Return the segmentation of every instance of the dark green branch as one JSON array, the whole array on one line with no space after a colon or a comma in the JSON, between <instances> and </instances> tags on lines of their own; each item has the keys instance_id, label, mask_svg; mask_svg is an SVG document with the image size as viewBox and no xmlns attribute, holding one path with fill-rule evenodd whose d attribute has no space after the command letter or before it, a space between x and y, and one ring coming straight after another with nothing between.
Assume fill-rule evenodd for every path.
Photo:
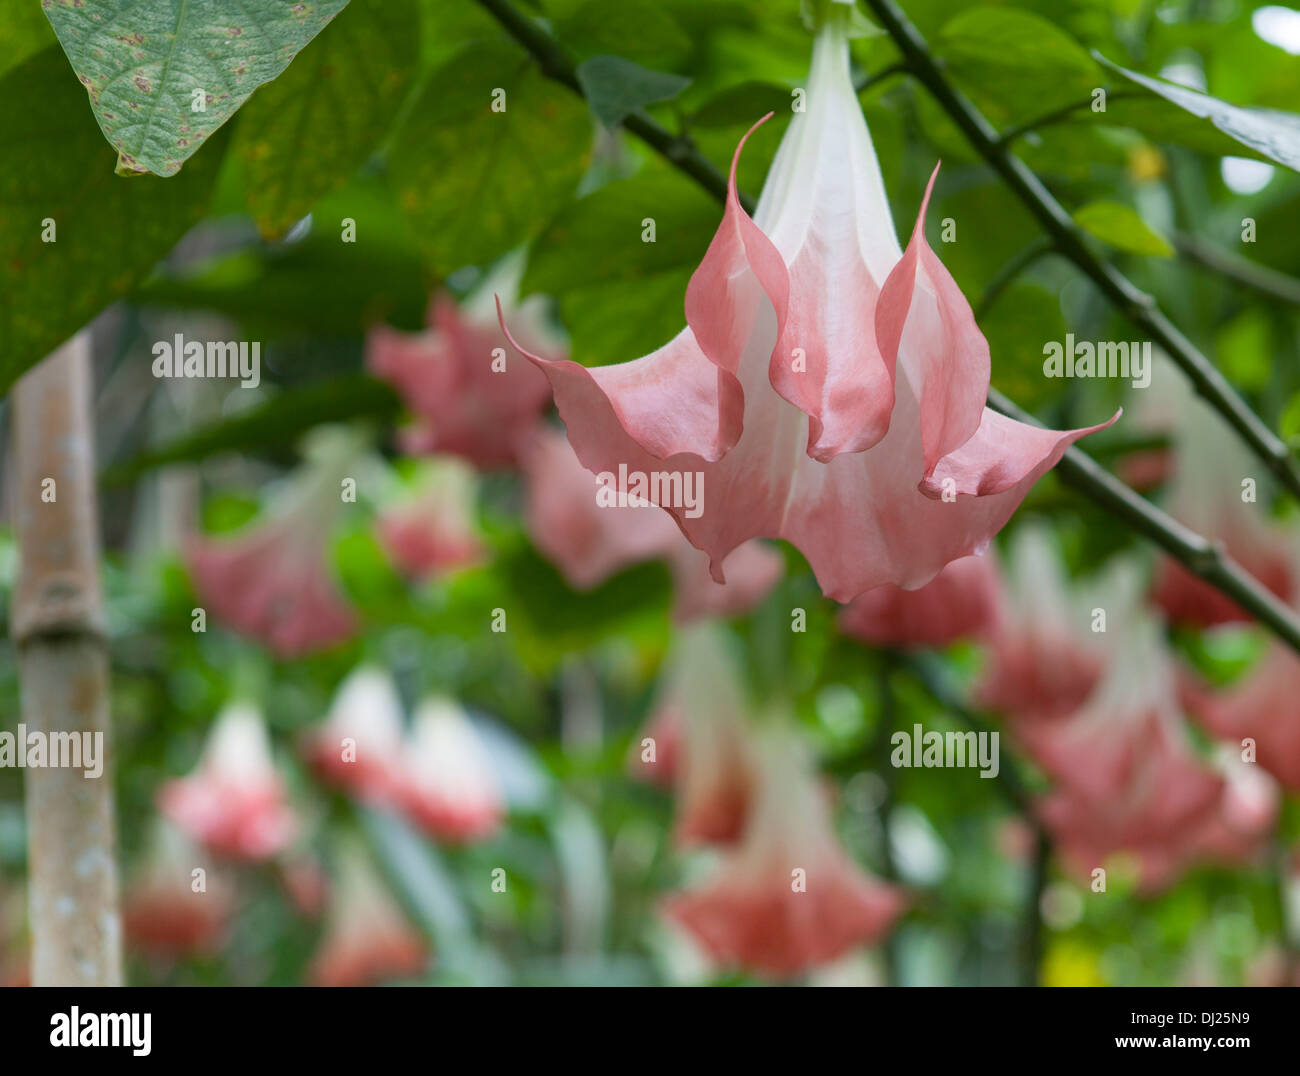
<instances>
[{"instance_id":1,"label":"dark green branch","mask_svg":"<svg viewBox=\"0 0 1300 1076\"><path fill-rule=\"evenodd\" d=\"M1184 234L1175 236L1173 241L1177 251L1201 266L1226 277L1271 299L1291 305L1300 305L1300 280L1242 257L1209 243L1198 237Z\"/></svg>"},{"instance_id":2,"label":"dark green branch","mask_svg":"<svg viewBox=\"0 0 1300 1076\"><path fill-rule=\"evenodd\" d=\"M1001 133L997 143L1004 149L1026 134L1067 120L1077 112L1092 109L1093 97L1089 97L1050 111L1019 125L1010 128ZM1137 90L1119 90L1107 94L1106 102L1147 96Z\"/></svg>"},{"instance_id":3,"label":"dark green branch","mask_svg":"<svg viewBox=\"0 0 1300 1076\"><path fill-rule=\"evenodd\" d=\"M977 322L982 320L989 310L1004 291L1025 271L1041 257L1052 249L1052 243L1044 236L1039 236L1028 244L1001 267L987 286L974 311Z\"/></svg>"},{"instance_id":4,"label":"dark green branch","mask_svg":"<svg viewBox=\"0 0 1300 1076\"><path fill-rule=\"evenodd\" d=\"M1153 298L1139 289L1113 265L1095 256L1071 217L1029 168L1008 152L997 132L974 106L941 73L922 38L892 0L866 0L902 54L911 72L927 89L978 152L1026 206L1054 242L1056 248L1089 277L1107 299L1169 354L1189 379L1196 392L1224 417L1290 494L1300 498L1300 477L1285 443L1259 419L1218 370L1158 308Z\"/></svg>"}]
</instances>

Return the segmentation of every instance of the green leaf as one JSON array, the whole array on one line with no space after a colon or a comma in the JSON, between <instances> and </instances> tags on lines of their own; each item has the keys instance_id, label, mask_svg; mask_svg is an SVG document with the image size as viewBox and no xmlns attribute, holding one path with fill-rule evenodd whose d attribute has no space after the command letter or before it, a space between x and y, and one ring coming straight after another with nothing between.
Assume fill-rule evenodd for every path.
<instances>
[{"instance_id":1,"label":"green leaf","mask_svg":"<svg viewBox=\"0 0 1300 1076\"><path fill-rule=\"evenodd\" d=\"M967 87L992 97L997 103L1016 114L1041 112L1080 97L1099 83L1100 72L1090 55L1075 39L1048 20L1016 8L977 6L961 12L947 22L935 42L935 51Z\"/></svg>"},{"instance_id":2,"label":"green leaf","mask_svg":"<svg viewBox=\"0 0 1300 1076\"><path fill-rule=\"evenodd\" d=\"M185 0L181 3L141 3L137 0L44 0L45 11L77 75L90 97L92 110L106 139L118 150L120 171L173 175L215 130L227 121L255 89L277 77L304 46L345 6L348 0L307 0L291 4L282 0L242 0L236 5L219 0Z\"/></svg>"},{"instance_id":3,"label":"green leaf","mask_svg":"<svg viewBox=\"0 0 1300 1076\"><path fill-rule=\"evenodd\" d=\"M365 178L325 197L313 210L312 227L306 237L292 244L246 250L210 261L181 276L156 276L134 292L136 301L176 308L197 308L224 313L241 320L254 337L267 340L297 335L356 337L379 319L413 332L423 326L431 280L420 253L412 246L404 217L391 205L391 194L375 178ZM344 220L354 221L355 242L340 242Z\"/></svg>"},{"instance_id":4,"label":"green leaf","mask_svg":"<svg viewBox=\"0 0 1300 1076\"><path fill-rule=\"evenodd\" d=\"M0 23L0 73L7 71L29 57L57 43L57 38L53 33L49 23L35 3L24 2L10 5Z\"/></svg>"},{"instance_id":5,"label":"green leaf","mask_svg":"<svg viewBox=\"0 0 1300 1076\"><path fill-rule=\"evenodd\" d=\"M220 160L218 152L180 179L168 183L151 176L125 182L112 174L113 155L84 109L77 84L67 77L66 61L57 46L50 46L0 77L0 99L22 104L0 110L0 145L22 149L0 176L0 296L0 393L6 392L15 379L126 292L202 217L210 198Z\"/></svg>"},{"instance_id":6,"label":"green leaf","mask_svg":"<svg viewBox=\"0 0 1300 1076\"><path fill-rule=\"evenodd\" d=\"M540 291L559 298L562 321L570 334L572 353L577 361L595 365L628 360L666 342L684 326L683 304L687 281L702 258L721 216L721 206L682 177L657 164L635 177L611 183L565 208L534 243L521 287L524 293ZM654 242L647 241L649 222L653 222Z\"/></svg>"},{"instance_id":7,"label":"green leaf","mask_svg":"<svg viewBox=\"0 0 1300 1076\"><path fill-rule=\"evenodd\" d=\"M1110 69L1202 120L1208 120L1212 126L1261 157L1300 171L1300 114L1269 109L1239 107L1200 92L1134 72L1115 64L1099 54L1094 55Z\"/></svg>"},{"instance_id":8,"label":"green leaf","mask_svg":"<svg viewBox=\"0 0 1300 1076\"><path fill-rule=\"evenodd\" d=\"M280 393L260 405L189 434L163 446L152 448L105 470L101 477L106 484L126 484L149 470L172 463L199 461L224 452L251 452L290 448L308 430L320 424L367 418L386 425L396 420L401 411L401 402L388 386L362 374L329 378L331 379Z\"/></svg>"},{"instance_id":9,"label":"green leaf","mask_svg":"<svg viewBox=\"0 0 1300 1076\"><path fill-rule=\"evenodd\" d=\"M279 237L323 195L345 183L390 130L390 123L409 85L417 61L418 35L414 32L419 14L414 0L354 0L346 12L324 30L312 48L282 76L256 94L242 111L230 149L244 161L248 205L262 233Z\"/></svg>"},{"instance_id":10,"label":"green leaf","mask_svg":"<svg viewBox=\"0 0 1300 1076\"><path fill-rule=\"evenodd\" d=\"M1035 284L1020 281L1008 287L981 319L980 327L988 341L991 354L993 383L1026 408L1034 409L1050 401L1056 393L1053 383L1043 376L1044 343L1064 339L1066 328L1058 296Z\"/></svg>"},{"instance_id":11,"label":"green leaf","mask_svg":"<svg viewBox=\"0 0 1300 1076\"><path fill-rule=\"evenodd\" d=\"M606 53L620 55L646 64L671 66L683 59L691 48L691 40L657 0L588 0L576 3L565 0L561 4L547 3L548 14L555 18L557 35L566 48L583 58Z\"/></svg>"},{"instance_id":12,"label":"green leaf","mask_svg":"<svg viewBox=\"0 0 1300 1076\"><path fill-rule=\"evenodd\" d=\"M691 83L689 79L668 73L650 70L617 56L603 55L584 61L576 70L577 77L593 113L607 127L614 128L629 114L650 104L672 99Z\"/></svg>"},{"instance_id":13,"label":"green leaf","mask_svg":"<svg viewBox=\"0 0 1300 1076\"><path fill-rule=\"evenodd\" d=\"M416 238L444 272L491 260L531 238L570 197L588 164L592 126L586 109L578 95L546 78L516 46L501 42L469 44L431 76L395 138L388 164L400 205L413 225Z\"/></svg>"},{"instance_id":14,"label":"green leaf","mask_svg":"<svg viewBox=\"0 0 1300 1076\"><path fill-rule=\"evenodd\" d=\"M748 80L724 89L710 97L690 117L690 126L697 128L748 126L767 113L790 110L793 97L790 89L771 83L754 80Z\"/></svg>"},{"instance_id":15,"label":"green leaf","mask_svg":"<svg viewBox=\"0 0 1300 1076\"><path fill-rule=\"evenodd\" d=\"M1111 201L1096 201L1082 207L1074 212L1074 219L1079 226L1095 237L1120 250L1142 255L1169 257L1174 253L1170 243L1150 228L1132 208Z\"/></svg>"}]
</instances>

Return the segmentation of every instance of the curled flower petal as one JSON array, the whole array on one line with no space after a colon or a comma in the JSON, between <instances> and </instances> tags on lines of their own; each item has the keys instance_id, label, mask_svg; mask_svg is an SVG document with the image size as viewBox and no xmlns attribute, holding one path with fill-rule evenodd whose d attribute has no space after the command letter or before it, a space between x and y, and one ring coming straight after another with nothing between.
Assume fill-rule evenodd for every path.
<instances>
[{"instance_id":1,"label":"curled flower petal","mask_svg":"<svg viewBox=\"0 0 1300 1076\"><path fill-rule=\"evenodd\" d=\"M680 623L708 616L723 617L743 613L759 602L775 584L784 569L780 554L756 541L747 543L733 552L726 563L733 578L725 585L715 582L709 572L707 555L691 546L670 517L651 503L601 504L597 498L602 487L582 465L563 435L556 431L541 430L532 437L521 458L528 483L526 519L532 542L563 574L574 589L589 590L630 565L653 559L667 560L674 578L674 615Z\"/></svg>"}]
</instances>

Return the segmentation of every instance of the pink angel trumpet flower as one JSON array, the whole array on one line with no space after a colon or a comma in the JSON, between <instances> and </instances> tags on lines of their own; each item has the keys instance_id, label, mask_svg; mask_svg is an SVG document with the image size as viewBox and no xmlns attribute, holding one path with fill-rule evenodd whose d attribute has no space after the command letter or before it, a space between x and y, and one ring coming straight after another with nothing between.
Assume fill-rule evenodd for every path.
<instances>
[{"instance_id":1,"label":"pink angel trumpet flower","mask_svg":"<svg viewBox=\"0 0 1300 1076\"><path fill-rule=\"evenodd\" d=\"M236 860L267 861L286 849L298 831L297 821L287 802L284 784L274 767L268 735L261 713L250 704L238 702L229 704L217 717L196 770L188 777L169 781L159 790L158 803L163 814L195 840L217 854Z\"/></svg>"},{"instance_id":2,"label":"pink angel trumpet flower","mask_svg":"<svg viewBox=\"0 0 1300 1076\"><path fill-rule=\"evenodd\" d=\"M429 964L428 946L421 935L416 932L369 863L362 849L346 843L339 852L339 866L330 890L324 935L308 970L308 981L317 987L373 986L382 982L412 978L424 972Z\"/></svg>"},{"instance_id":3,"label":"pink angel trumpet flower","mask_svg":"<svg viewBox=\"0 0 1300 1076\"><path fill-rule=\"evenodd\" d=\"M748 717L744 689L723 629L715 623L704 622L685 629L678 638L663 675L664 688L651 729L670 719L676 738L667 744L674 772L677 809L674 836L678 844L729 843L738 839L747 824L752 802L756 767L750 743L754 729Z\"/></svg>"},{"instance_id":4,"label":"pink angel trumpet flower","mask_svg":"<svg viewBox=\"0 0 1300 1076\"><path fill-rule=\"evenodd\" d=\"M586 470L561 432L539 428L521 455L528 488L526 520L532 541L578 591L590 590L629 565L650 560L666 560L674 580L673 617L682 623L708 617L726 617L742 614L757 605L776 583L783 571L783 560L775 550L757 539L744 544L728 555L726 584L715 581L708 571L708 556L691 546L668 515L649 502L619 497L611 484Z\"/></svg>"},{"instance_id":5,"label":"pink angel trumpet flower","mask_svg":"<svg viewBox=\"0 0 1300 1076\"><path fill-rule=\"evenodd\" d=\"M1158 393L1143 418L1147 425L1161 424L1172 428L1173 475L1165 502L1166 511L1195 531L1222 544L1227 553L1274 594L1288 602L1300 597L1300 580L1296 568L1297 541L1295 534L1269 519L1269 486L1255 460L1220 416L1194 394L1171 362L1164 358L1153 368L1151 392ZM1206 627L1252 619L1235 602L1170 558L1161 558L1151 596L1171 622Z\"/></svg>"},{"instance_id":6,"label":"pink angel trumpet flower","mask_svg":"<svg viewBox=\"0 0 1300 1076\"><path fill-rule=\"evenodd\" d=\"M943 647L963 639L980 639L992 633L998 623L1001 583L992 550L982 555L961 558L946 565L934 579L918 589L907 590L889 584L863 593L839 613L838 621L840 632L869 645L891 647Z\"/></svg>"},{"instance_id":7,"label":"pink angel trumpet flower","mask_svg":"<svg viewBox=\"0 0 1300 1076\"><path fill-rule=\"evenodd\" d=\"M1218 809L1201 829L1187 843L1184 854L1191 861L1207 861L1225 865L1240 865L1256 860L1264 851L1280 816L1281 794L1279 786L1259 765L1243 760L1239 751L1228 745L1222 745L1215 758L1215 765L1227 783Z\"/></svg>"},{"instance_id":8,"label":"pink angel trumpet flower","mask_svg":"<svg viewBox=\"0 0 1300 1076\"><path fill-rule=\"evenodd\" d=\"M758 780L752 814L740 844L728 854L710 881L669 898L665 906L668 916L686 929L716 962L777 978L792 977L839 958L857 946L877 944L889 931L905 906L902 891L866 875L837 843L825 795L803 745L790 728L768 728L757 738Z\"/></svg>"},{"instance_id":9,"label":"pink angel trumpet flower","mask_svg":"<svg viewBox=\"0 0 1300 1076\"><path fill-rule=\"evenodd\" d=\"M1251 739L1255 761L1291 792L1300 792L1300 659L1284 644L1272 642L1259 662L1241 679L1225 689L1214 691L1188 675L1183 684L1184 700L1189 709L1216 736L1241 746Z\"/></svg>"},{"instance_id":10,"label":"pink angel trumpet flower","mask_svg":"<svg viewBox=\"0 0 1300 1076\"><path fill-rule=\"evenodd\" d=\"M417 480L414 494L403 497L384 509L378 518L377 531L382 544L397 568L409 577L421 579L439 576L476 563L482 558L484 550L477 531L474 518L477 483L475 472L461 461L452 457L441 457L429 462Z\"/></svg>"},{"instance_id":11,"label":"pink angel trumpet flower","mask_svg":"<svg viewBox=\"0 0 1300 1076\"><path fill-rule=\"evenodd\" d=\"M657 499L693 545L709 554L713 578L723 581L726 555L752 537L786 538L805 555L826 595L843 603L883 583L914 589L933 579L948 562L983 550L1033 485L1079 437L1102 427L1061 432L1023 425L985 408L990 372L989 350L963 295L925 241L923 224L933 176L906 252L897 243L876 157L850 78L847 35L841 19L831 18L815 41L805 112L793 116L751 219L738 202L733 157L723 221L685 294L686 329L662 348L632 362L590 368L531 352L516 338L511 342L547 375L570 440L588 470L623 475L671 474L703 485L703 511L696 516L669 495Z\"/></svg>"},{"instance_id":12,"label":"pink angel trumpet flower","mask_svg":"<svg viewBox=\"0 0 1300 1076\"><path fill-rule=\"evenodd\" d=\"M294 658L335 646L354 635L358 618L336 582L330 563L330 538L342 511L341 479L355 471L356 458L363 448L349 432L323 429L309 446L307 463L290 478L287 492L272 504L264 516L233 536L192 537L187 545L186 558L197 596L216 618L239 633L263 643L281 658Z\"/></svg>"},{"instance_id":13,"label":"pink angel trumpet flower","mask_svg":"<svg viewBox=\"0 0 1300 1076\"><path fill-rule=\"evenodd\" d=\"M402 750L403 746L403 713L401 701L391 676L379 666L362 665L352 671L338 688L325 723L308 737L306 754L315 771L326 783L346 791L366 802L381 804L395 802L403 792Z\"/></svg>"},{"instance_id":14,"label":"pink angel trumpet flower","mask_svg":"<svg viewBox=\"0 0 1300 1076\"><path fill-rule=\"evenodd\" d=\"M483 469L514 467L520 439L536 425L549 403L548 383L531 364L512 356L491 304L494 289L513 296L520 267L510 262L486 281L471 298L461 305L444 292L431 299L425 332L410 335L381 325L371 329L366 342L366 362L372 373L393 385L417 420L404 432L399 442L407 453L452 453ZM547 327L540 296L510 307L512 324L519 324L518 337L550 361L564 361L567 350Z\"/></svg>"},{"instance_id":15,"label":"pink angel trumpet flower","mask_svg":"<svg viewBox=\"0 0 1300 1076\"><path fill-rule=\"evenodd\" d=\"M470 843L488 839L496 833L507 811L504 792L487 748L462 707L450 698L432 697L422 703L416 713L405 751L405 771L401 804L408 815L435 839L455 843Z\"/></svg>"},{"instance_id":16,"label":"pink angel trumpet flower","mask_svg":"<svg viewBox=\"0 0 1300 1076\"><path fill-rule=\"evenodd\" d=\"M1054 539L1047 529L1029 525L1019 528L1011 543L996 628L990 639L990 660L974 692L979 705L1002 713L1015 720L1049 720L1073 713L1082 706L1098 684L1108 655L1107 643L1113 636L1092 631L1092 610L1108 603L1083 585L1072 587L1067 580Z\"/></svg>"},{"instance_id":17,"label":"pink angel trumpet flower","mask_svg":"<svg viewBox=\"0 0 1300 1076\"><path fill-rule=\"evenodd\" d=\"M1182 852L1221 808L1226 786L1224 778L1204 764L1193 752L1181 719L1172 661L1153 622L1139 615L1125 626L1123 644L1100 686L1079 713L1053 722L1025 722L1017 727L1017 741L1056 782L1056 789L1037 804L1041 818L1074 861L1091 860L1089 869L1100 865L1106 856L1122 852L1137 856L1144 868L1143 888L1159 888L1182 861Z\"/></svg>"},{"instance_id":18,"label":"pink angel trumpet flower","mask_svg":"<svg viewBox=\"0 0 1300 1076\"><path fill-rule=\"evenodd\" d=\"M152 834L144 865L126 887L123 903L123 930L128 947L156 958L184 958L210 954L217 951L233 910L232 894L227 884L210 870L199 848L182 830L160 819Z\"/></svg>"},{"instance_id":19,"label":"pink angel trumpet flower","mask_svg":"<svg viewBox=\"0 0 1300 1076\"><path fill-rule=\"evenodd\" d=\"M683 745L683 716L679 707L674 703L666 701L660 704L646 724L641 735L633 742L628 759L628 772L634 778L659 787L672 788L676 783L681 772L681 757Z\"/></svg>"}]
</instances>

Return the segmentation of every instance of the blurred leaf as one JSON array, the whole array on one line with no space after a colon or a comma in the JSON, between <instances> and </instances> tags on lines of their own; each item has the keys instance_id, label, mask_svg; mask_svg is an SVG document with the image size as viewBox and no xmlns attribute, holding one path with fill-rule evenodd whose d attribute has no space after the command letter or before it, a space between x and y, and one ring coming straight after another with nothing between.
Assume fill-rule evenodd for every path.
<instances>
[{"instance_id":1,"label":"blurred leaf","mask_svg":"<svg viewBox=\"0 0 1300 1076\"><path fill-rule=\"evenodd\" d=\"M408 214L418 239L444 271L488 261L531 238L551 214L568 200L587 165L592 129L586 108L576 94L544 77L532 61L511 44L490 42L469 45L431 76L395 139L389 169L403 210Z\"/></svg>"},{"instance_id":2,"label":"blurred leaf","mask_svg":"<svg viewBox=\"0 0 1300 1076\"><path fill-rule=\"evenodd\" d=\"M1032 110L1041 112L1082 97L1099 83L1100 73L1094 61L1079 43L1051 21L1012 7L974 6L949 19L934 42L934 50L964 85L982 94L987 94L1007 110L1019 114Z\"/></svg>"},{"instance_id":3,"label":"blurred leaf","mask_svg":"<svg viewBox=\"0 0 1300 1076\"><path fill-rule=\"evenodd\" d=\"M577 201L560 213L534 243L521 287L524 293L539 291L558 297L562 321L570 334L575 360L595 365L626 360L658 347L682 329L685 287L717 227L722 211L715 201L684 178L658 165L632 178L616 181ZM649 221L653 221L654 242L645 241Z\"/></svg>"},{"instance_id":4,"label":"blurred leaf","mask_svg":"<svg viewBox=\"0 0 1300 1076\"><path fill-rule=\"evenodd\" d=\"M254 90L277 77L348 0L313 0L290 4L280 0L244 0L233 6L220 0L188 0L181 4L142 4L135 0L52 0L43 7L78 77L90 96L91 106L103 134L119 152L118 168L124 172L150 171L163 176L174 175L207 138L234 114ZM193 108L195 101L204 102L203 111Z\"/></svg>"},{"instance_id":5,"label":"blurred leaf","mask_svg":"<svg viewBox=\"0 0 1300 1076\"><path fill-rule=\"evenodd\" d=\"M593 113L608 128L614 128L629 114L647 105L672 99L690 84L690 80L676 75L650 70L618 56L600 55L585 61L577 68L576 75Z\"/></svg>"},{"instance_id":6,"label":"blurred leaf","mask_svg":"<svg viewBox=\"0 0 1300 1076\"><path fill-rule=\"evenodd\" d=\"M1202 120L1207 120L1217 129L1248 148L1256 154L1300 172L1300 115L1269 109L1245 108L1229 104L1203 93L1126 69L1098 55L1098 59L1110 69Z\"/></svg>"},{"instance_id":7,"label":"blurred leaf","mask_svg":"<svg viewBox=\"0 0 1300 1076\"><path fill-rule=\"evenodd\" d=\"M113 300L123 295L204 215L221 159L218 151L170 184L150 176L126 182L112 173L112 155L83 106L76 82L68 78L65 60L59 48L50 46L0 77L0 98L12 103L0 113L0 146L22 147L21 160L12 159L0 178L0 285L0 393L6 392L16 378L88 322Z\"/></svg>"},{"instance_id":8,"label":"blurred leaf","mask_svg":"<svg viewBox=\"0 0 1300 1076\"><path fill-rule=\"evenodd\" d=\"M673 66L691 49L691 40L657 0L561 0L547 4L547 13L555 19L557 35L567 48L583 57L605 54L614 54L653 65Z\"/></svg>"},{"instance_id":9,"label":"blurred leaf","mask_svg":"<svg viewBox=\"0 0 1300 1076\"><path fill-rule=\"evenodd\" d=\"M135 480L144 472L171 463L201 460L223 452L254 452L292 447L302 435L319 424L365 418L385 424L395 421L401 410L401 402L389 386L360 373L281 392L262 404L157 448L153 448L107 469L101 479L108 484L122 484Z\"/></svg>"},{"instance_id":10,"label":"blurred leaf","mask_svg":"<svg viewBox=\"0 0 1300 1076\"><path fill-rule=\"evenodd\" d=\"M1169 257L1175 252L1169 243L1146 225L1136 211L1129 207L1115 202L1097 201L1079 208L1073 215L1077 224L1087 232L1118 249L1141 255Z\"/></svg>"},{"instance_id":11,"label":"blurred leaf","mask_svg":"<svg viewBox=\"0 0 1300 1076\"><path fill-rule=\"evenodd\" d=\"M254 96L240 116L230 149L246 162L245 178L249 208L264 235L278 236L303 216L321 196L345 183L389 131L389 124L409 85L417 57L417 8L414 0L353 0L347 11L324 30L313 47L284 74Z\"/></svg>"},{"instance_id":12,"label":"blurred leaf","mask_svg":"<svg viewBox=\"0 0 1300 1076\"><path fill-rule=\"evenodd\" d=\"M766 113L789 110L793 99L790 89L771 83L749 80L719 91L702 104L690 117L690 127L750 126Z\"/></svg>"},{"instance_id":13,"label":"blurred leaf","mask_svg":"<svg viewBox=\"0 0 1300 1076\"><path fill-rule=\"evenodd\" d=\"M22 61L52 45L57 44L57 39L48 21L36 3L11 4L0 24L0 75Z\"/></svg>"},{"instance_id":14,"label":"blurred leaf","mask_svg":"<svg viewBox=\"0 0 1300 1076\"><path fill-rule=\"evenodd\" d=\"M1041 286L1024 282L1011 285L982 317L980 326L990 344L993 383L1027 409L1033 410L1056 395L1052 383L1043 377L1044 345L1050 341L1064 341L1066 327L1058 297Z\"/></svg>"},{"instance_id":15,"label":"blurred leaf","mask_svg":"<svg viewBox=\"0 0 1300 1076\"><path fill-rule=\"evenodd\" d=\"M354 182L318 203L312 213L312 226L306 237L293 243L243 251L209 261L179 276L158 276L145 282L135 293L136 301L172 307L209 309L236 317L263 340L307 331L315 337L332 334L355 336L379 320L413 331L422 327L432 281L419 252L412 244L406 222L391 204L391 195L376 181ZM344 219L354 221L355 242L340 242Z\"/></svg>"}]
</instances>

